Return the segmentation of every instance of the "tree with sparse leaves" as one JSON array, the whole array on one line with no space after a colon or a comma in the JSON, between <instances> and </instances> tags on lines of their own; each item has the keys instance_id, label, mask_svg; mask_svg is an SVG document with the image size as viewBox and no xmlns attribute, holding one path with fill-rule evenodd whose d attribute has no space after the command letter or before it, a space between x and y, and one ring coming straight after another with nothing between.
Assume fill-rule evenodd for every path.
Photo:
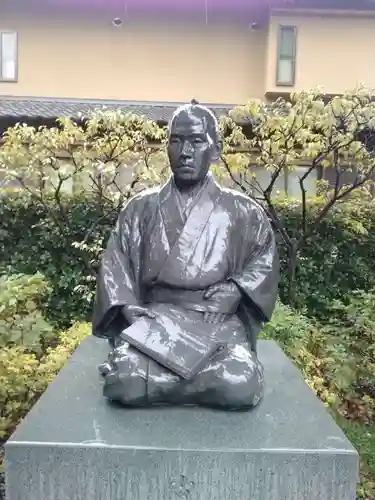
<instances>
[{"instance_id":1,"label":"tree with sparse leaves","mask_svg":"<svg viewBox=\"0 0 375 500\"><path fill-rule=\"evenodd\" d=\"M125 202L137 191L158 181L163 174L165 163L165 155L160 145L165 140L166 131L153 122L136 115L103 109L95 111L87 120L79 122L69 119L59 119L56 128L41 127L37 128L21 124L7 130L0 153L0 166L5 172L7 180L12 182L13 186L40 203L49 213L62 239L66 238L67 244L71 246L70 237L71 232L69 217L66 216L69 195L87 191L97 202L97 218L88 222L87 230L82 240L75 243L75 248L80 251L88 270L95 272L95 264L102 248L103 240L99 238L94 245L88 243L98 224L107 215L108 207L113 211L118 213ZM121 177L125 173L127 182L121 182Z\"/></svg>"},{"instance_id":2,"label":"tree with sparse leaves","mask_svg":"<svg viewBox=\"0 0 375 500\"><path fill-rule=\"evenodd\" d=\"M261 101L251 101L246 105L235 108L228 118L222 118L222 128L227 134L222 159L226 172L231 180L239 189L260 201L265 207L275 228L287 250L289 278L289 302L293 305L295 301L297 263L301 248L311 240L320 224L330 211L349 199L354 200L359 198L372 203L371 192L375 175L375 107L372 92L360 87L354 92L326 101L323 95L317 91L303 92L292 95L290 100L279 99L273 105L265 106ZM303 171L298 177L300 195L294 201L289 198L301 212L301 225L297 234L291 235L283 223L278 209L283 193L277 193L278 180L283 176L290 174L300 165L304 166ZM306 184L314 177L323 179L316 182L316 196L307 196ZM259 183L257 171L269 172L267 184ZM251 133L246 135L239 123L251 123ZM324 179L324 172L329 170L331 178L330 184ZM351 229L360 232L365 231L361 223Z\"/></svg>"}]
</instances>

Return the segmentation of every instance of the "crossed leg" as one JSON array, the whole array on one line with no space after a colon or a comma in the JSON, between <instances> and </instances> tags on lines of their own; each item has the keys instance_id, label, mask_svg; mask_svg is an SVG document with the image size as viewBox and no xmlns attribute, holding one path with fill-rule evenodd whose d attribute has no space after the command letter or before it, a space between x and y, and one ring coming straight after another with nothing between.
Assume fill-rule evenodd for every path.
<instances>
[{"instance_id":1,"label":"crossed leg","mask_svg":"<svg viewBox=\"0 0 375 500\"><path fill-rule=\"evenodd\" d=\"M257 405L263 396L264 382L263 367L254 353L250 349L247 343L227 344L193 380L184 380L126 344L113 351L110 355L108 363L109 370L104 376L104 394L108 399L119 402L125 406L137 407L142 406L187 405L204 406L229 410L236 410L247 409Z\"/></svg>"}]
</instances>

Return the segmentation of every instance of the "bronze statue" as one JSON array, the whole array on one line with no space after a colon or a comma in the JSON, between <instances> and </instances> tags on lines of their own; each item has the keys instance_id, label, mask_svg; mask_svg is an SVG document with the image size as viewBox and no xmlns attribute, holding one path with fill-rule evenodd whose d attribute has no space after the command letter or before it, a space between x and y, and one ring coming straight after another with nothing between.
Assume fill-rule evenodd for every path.
<instances>
[{"instance_id":1,"label":"bronze statue","mask_svg":"<svg viewBox=\"0 0 375 500\"><path fill-rule=\"evenodd\" d=\"M97 291L93 317L93 335L109 339L111 347L108 361L99 367L104 380L104 396L129 407L159 405L197 405L232 410L248 409L256 405L262 398L264 383L263 368L256 354L256 337L265 322L270 320L276 301L279 277L279 266L274 234L264 210L253 200L234 190L220 188L209 171L209 166L220 158L221 150L218 122L211 110L194 101L175 110L169 129L168 154L172 175L164 186L143 191L132 198L121 212L104 254L97 282Z\"/></svg>"}]
</instances>

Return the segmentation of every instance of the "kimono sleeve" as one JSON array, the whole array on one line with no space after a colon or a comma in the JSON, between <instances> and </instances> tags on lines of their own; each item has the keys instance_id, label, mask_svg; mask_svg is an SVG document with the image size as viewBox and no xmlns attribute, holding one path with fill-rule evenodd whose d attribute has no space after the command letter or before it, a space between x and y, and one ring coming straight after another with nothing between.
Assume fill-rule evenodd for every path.
<instances>
[{"instance_id":1,"label":"kimono sleeve","mask_svg":"<svg viewBox=\"0 0 375 500\"><path fill-rule=\"evenodd\" d=\"M96 294L93 312L92 329L93 335L99 337L112 338L116 336L125 328L129 326L126 321L122 313L122 308L126 305L135 305L138 303L137 296L137 285L134 275L130 252L130 244L132 236L130 226L126 220L126 212L120 214L115 227L110 237L102 258L97 280Z\"/></svg>"},{"instance_id":2,"label":"kimono sleeve","mask_svg":"<svg viewBox=\"0 0 375 500\"><path fill-rule=\"evenodd\" d=\"M246 241L249 253L245 260L245 265L242 272L238 273L231 278L242 291L244 299L242 305L252 317L256 316L258 320L263 323L270 321L277 300L279 280L279 261L277 247L274 232L265 212L259 205L255 210L256 215L254 223L248 224L247 230Z\"/></svg>"}]
</instances>

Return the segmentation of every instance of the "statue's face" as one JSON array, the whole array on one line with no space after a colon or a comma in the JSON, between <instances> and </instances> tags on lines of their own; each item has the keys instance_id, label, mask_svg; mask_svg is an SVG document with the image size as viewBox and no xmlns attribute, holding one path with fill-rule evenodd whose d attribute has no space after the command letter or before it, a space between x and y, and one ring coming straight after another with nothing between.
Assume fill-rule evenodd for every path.
<instances>
[{"instance_id":1,"label":"statue's face","mask_svg":"<svg viewBox=\"0 0 375 500\"><path fill-rule=\"evenodd\" d=\"M218 159L220 152L220 147L212 118L201 110L190 106L180 111L175 117L171 126L168 144L168 156L172 172L177 183L181 185L191 185L203 180L206 176L212 162Z\"/></svg>"}]
</instances>

